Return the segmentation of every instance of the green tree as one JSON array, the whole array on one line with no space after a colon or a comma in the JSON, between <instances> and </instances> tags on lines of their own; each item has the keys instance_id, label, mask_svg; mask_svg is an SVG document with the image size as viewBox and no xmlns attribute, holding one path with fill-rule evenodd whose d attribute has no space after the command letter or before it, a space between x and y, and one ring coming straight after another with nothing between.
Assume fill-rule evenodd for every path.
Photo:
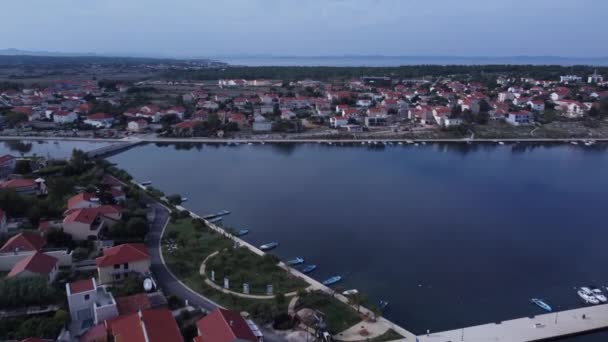
<instances>
[{"instance_id":1,"label":"green tree","mask_svg":"<svg viewBox=\"0 0 608 342\"><path fill-rule=\"evenodd\" d=\"M31 164L30 160L24 159L20 160L17 160L15 168L15 173L23 175L30 174L32 171Z\"/></svg>"},{"instance_id":2,"label":"green tree","mask_svg":"<svg viewBox=\"0 0 608 342\"><path fill-rule=\"evenodd\" d=\"M10 128L14 128L15 127L21 123L26 122L28 121L28 117L26 114L14 112L10 112L5 115L5 122L6 126Z\"/></svg>"}]
</instances>

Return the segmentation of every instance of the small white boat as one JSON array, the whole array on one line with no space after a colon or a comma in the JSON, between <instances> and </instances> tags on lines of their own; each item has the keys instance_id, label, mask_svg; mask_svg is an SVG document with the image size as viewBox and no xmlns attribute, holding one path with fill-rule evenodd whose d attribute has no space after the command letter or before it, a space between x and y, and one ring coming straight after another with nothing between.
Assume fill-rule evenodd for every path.
<instances>
[{"instance_id":1,"label":"small white boat","mask_svg":"<svg viewBox=\"0 0 608 342\"><path fill-rule=\"evenodd\" d=\"M356 289L352 289L344 291L341 293L346 296L352 296L357 294L360 292Z\"/></svg>"},{"instance_id":2,"label":"small white boat","mask_svg":"<svg viewBox=\"0 0 608 342\"><path fill-rule=\"evenodd\" d=\"M181 202L184 202L188 201L188 197L181 197Z\"/></svg>"},{"instance_id":3,"label":"small white boat","mask_svg":"<svg viewBox=\"0 0 608 342\"><path fill-rule=\"evenodd\" d=\"M602 293L601 289L597 288L596 288L592 290L594 297L600 301L600 302L605 303L608 301L608 298Z\"/></svg>"},{"instance_id":4,"label":"small white boat","mask_svg":"<svg viewBox=\"0 0 608 342\"><path fill-rule=\"evenodd\" d=\"M403 145L403 142L398 142L398 145Z\"/></svg>"},{"instance_id":5,"label":"small white boat","mask_svg":"<svg viewBox=\"0 0 608 342\"><path fill-rule=\"evenodd\" d=\"M248 142L247 145L253 145L253 143L252 142Z\"/></svg>"},{"instance_id":6,"label":"small white boat","mask_svg":"<svg viewBox=\"0 0 608 342\"><path fill-rule=\"evenodd\" d=\"M581 288L577 293L582 300L586 303L588 304L592 304L596 305L600 303L600 302L593 294L589 294Z\"/></svg>"},{"instance_id":7,"label":"small white boat","mask_svg":"<svg viewBox=\"0 0 608 342\"><path fill-rule=\"evenodd\" d=\"M570 144L574 145L578 145L578 142L574 141L571 141Z\"/></svg>"},{"instance_id":8,"label":"small white boat","mask_svg":"<svg viewBox=\"0 0 608 342\"><path fill-rule=\"evenodd\" d=\"M504 145L505 143L501 141L499 141L498 144L500 145Z\"/></svg>"}]
</instances>

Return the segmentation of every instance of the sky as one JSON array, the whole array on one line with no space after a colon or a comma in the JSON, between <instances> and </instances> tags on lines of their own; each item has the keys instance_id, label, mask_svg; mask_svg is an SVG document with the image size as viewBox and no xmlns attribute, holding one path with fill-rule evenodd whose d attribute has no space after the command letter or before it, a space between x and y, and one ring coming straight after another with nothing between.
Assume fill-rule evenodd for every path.
<instances>
[{"instance_id":1,"label":"sky","mask_svg":"<svg viewBox=\"0 0 608 342\"><path fill-rule=\"evenodd\" d=\"M243 55L318 56L341 55L431 56L524 56L608 57L608 22L605 18L608 8L608 0L170 0L19 0L4 1L0 13L0 48L123 55L175 57L206 57Z\"/></svg>"}]
</instances>

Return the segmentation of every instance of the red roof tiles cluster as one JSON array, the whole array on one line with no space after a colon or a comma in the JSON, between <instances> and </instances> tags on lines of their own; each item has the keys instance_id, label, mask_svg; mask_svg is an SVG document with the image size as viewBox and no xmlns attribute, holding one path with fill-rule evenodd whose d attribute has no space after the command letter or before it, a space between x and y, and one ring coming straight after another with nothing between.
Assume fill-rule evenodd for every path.
<instances>
[{"instance_id":1,"label":"red roof tiles cluster","mask_svg":"<svg viewBox=\"0 0 608 342\"><path fill-rule=\"evenodd\" d=\"M112 247L104 250L104 255L95 259L97 267L104 267L113 265L117 264L121 264L143 260L149 259L149 255L146 250L145 246L140 243L138 244L125 244L117 246Z\"/></svg>"},{"instance_id":2,"label":"red roof tiles cluster","mask_svg":"<svg viewBox=\"0 0 608 342\"><path fill-rule=\"evenodd\" d=\"M200 333L200 337L199 340L206 342L231 342L236 340L257 342L257 338L253 333L246 322L238 312L217 308L209 314L198 321L196 324Z\"/></svg>"},{"instance_id":3,"label":"red roof tiles cluster","mask_svg":"<svg viewBox=\"0 0 608 342\"><path fill-rule=\"evenodd\" d=\"M11 270L8 275L9 278L16 276L22 272L27 271L38 274L46 276L54 269L58 262L58 259L40 252L33 253L34 254L24 258L15 264Z\"/></svg>"},{"instance_id":4,"label":"red roof tiles cluster","mask_svg":"<svg viewBox=\"0 0 608 342\"><path fill-rule=\"evenodd\" d=\"M31 232L23 232L14 236L7 241L0 249L0 253L13 252L16 250L23 251L40 251L46 243L46 239L38 234Z\"/></svg>"}]
</instances>

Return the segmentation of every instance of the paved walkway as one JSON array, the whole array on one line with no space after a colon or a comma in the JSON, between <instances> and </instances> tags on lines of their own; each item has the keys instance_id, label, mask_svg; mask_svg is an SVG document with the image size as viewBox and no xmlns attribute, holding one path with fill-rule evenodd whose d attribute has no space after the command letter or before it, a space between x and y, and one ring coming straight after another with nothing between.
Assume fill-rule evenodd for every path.
<instances>
[{"instance_id":1,"label":"paved walkway","mask_svg":"<svg viewBox=\"0 0 608 342\"><path fill-rule=\"evenodd\" d=\"M390 328L389 326L381 321L373 322L362 321L345 330L340 333L333 336L334 340L349 342L362 341L379 337L380 336L387 332ZM366 331L365 335L360 334L362 331Z\"/></svg>"},{"instance_id":2,"label":"paved walkway","mask_svg":"<svg viewBox=\"0 0 608 342\"><path fill-rule=\"evenodd\" d=\"M529 317L522 318L495 323L442 332L432 333L418 337L420 342L446 342L451 341L478 342L487 341L510 342L536 341L608 328L608 304L600 305Z\"/></svg>"},{"instance_id":3,"label":"paved walkway","mask_svg":"<svg viewBox=\"0 0 608 342\"><path fill-rule=\"evenodd\" d=\"M590 140L594 140L598 142L608 142L608 137L584 137L562 138L500 138L502 137L477 139L472 140L467 138L397 138L361 137L358 139L343 139L335 138L331 139L310 137L306 138L264 138L257 136L253 136L249 138L228 139L212 138L161 138L150 136L126 137L121 139L101 138L73 137L56 137L34 136L0 136L0 140L34 140L57 141L128 142L147 142L154 143L159 142L174 143L178 142L205 143L239 143L258 142L281 143L313 143L318 142L327 143L331 142L352 143L358 143L366 141L371 141L384 142L384 141L409 143L418 142L442 142L451 143L484 142L495 142L499 141L508 142L562 142L566 143L572 141L584 142Z\"/></svg>"}]
</instances>

